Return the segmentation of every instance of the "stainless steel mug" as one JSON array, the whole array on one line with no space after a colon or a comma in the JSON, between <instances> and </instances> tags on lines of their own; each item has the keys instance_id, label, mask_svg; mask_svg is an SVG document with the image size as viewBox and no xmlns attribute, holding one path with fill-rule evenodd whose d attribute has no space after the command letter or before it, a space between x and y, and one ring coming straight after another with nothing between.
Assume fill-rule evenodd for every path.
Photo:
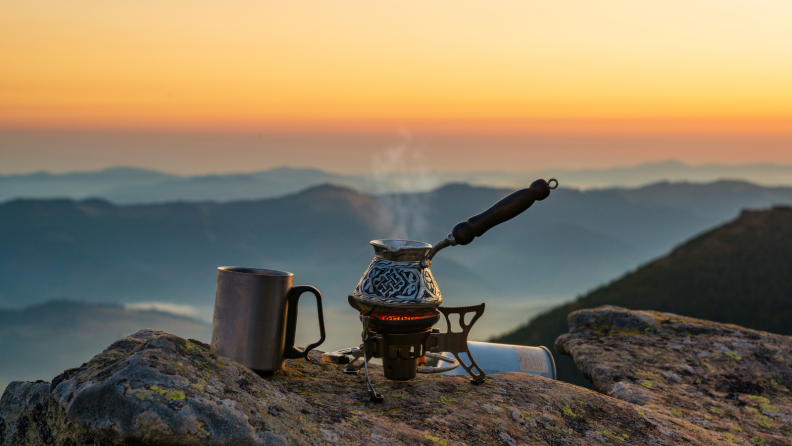
<instances>
[{"instance_id":1,"label":"stainless steel mug","mask_svg":"<svg viewBox=\"0 0 792 446\"><path fill-rule=\"evenodd\" d=\"M219 267L218 271L212 331L211 352L230 358L257 372L270 372L284 368L285 359L308 358L308 352L324 342L325 336L321 296L319 290L311 286L293 286L293 274L281 271L239 267ZM298 309L298 299L304 292L311 292L316 298L321 339L308 345L304 350L294 346Z\"/></svg>"}]
</instances>

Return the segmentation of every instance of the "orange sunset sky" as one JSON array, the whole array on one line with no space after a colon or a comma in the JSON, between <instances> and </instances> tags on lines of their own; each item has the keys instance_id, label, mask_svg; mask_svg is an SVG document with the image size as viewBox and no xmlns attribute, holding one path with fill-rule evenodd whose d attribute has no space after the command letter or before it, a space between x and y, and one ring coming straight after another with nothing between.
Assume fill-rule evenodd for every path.
<instances>
[{"instance_id":1,"label":"orange sunset sky","mask_svg":"<svg viewBox=\"0 0 792 446\"><path fill-rule=\"evenodd\" d=\"M792 163L792 2L787 0L543 1L336 1L78 0L62 1L25 0L0 3L0 173L89 169L125 164L183 173L247 171L285 165L322 167L339 172L364 171L371 162L371 153L399 143L417 145L432 168L449 170L607 167L673 158L692 163Z\"/></svg>"}]
</instances>

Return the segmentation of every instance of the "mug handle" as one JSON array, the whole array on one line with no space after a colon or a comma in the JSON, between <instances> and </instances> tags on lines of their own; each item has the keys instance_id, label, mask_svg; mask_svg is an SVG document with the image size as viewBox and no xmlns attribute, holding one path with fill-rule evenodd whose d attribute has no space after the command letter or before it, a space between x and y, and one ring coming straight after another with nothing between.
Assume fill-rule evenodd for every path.
<instances>
[{"instance_id":1,"label":"mug handle","mask_svg":"<svg viewBox=\"0 0 792 446\"><path fill-rule=\"evenodd\" d=\"M313 286L295 286L288 292L287 297L288 304L287 311L287 318L284 357L288 359L297 359L303 357L309 361L308 356L309 352L323 343L326 337L323 316L321 292ZM320 333L320 338L317 342L310 344L303 349L294 346L295 341L297 317L298 313L298 299L304 292L311 292L316 298Z\"/></svg>"}]
</instances>

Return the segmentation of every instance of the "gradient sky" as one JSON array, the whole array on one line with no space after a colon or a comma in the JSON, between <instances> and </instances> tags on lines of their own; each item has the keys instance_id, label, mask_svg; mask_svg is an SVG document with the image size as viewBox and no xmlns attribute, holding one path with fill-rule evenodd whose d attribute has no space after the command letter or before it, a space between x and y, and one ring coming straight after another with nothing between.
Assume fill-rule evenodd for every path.
<instances>
[{"instance_id":1,"label":"gradient sky","mask_svg":"<svg viewBox=\"0 0 792 446\"><path fill-rule=\"evenodd\" d=\"M499 168L512 171L541 158L539 168L623 165L670 158L691 162L792 162L792 2L785 0L553 1L322 1L92 0L49 1L27 0L0 2L0 173L46 169L58 171L130 164L186 173L260 169L282 164L314 165L340 171L363 170L373 152L404 141L404 131L423 144L434 169ZM500 158L475 159L484 147ZM225 147L233 163L214 153Z\"/></svg>"}]
</instances>

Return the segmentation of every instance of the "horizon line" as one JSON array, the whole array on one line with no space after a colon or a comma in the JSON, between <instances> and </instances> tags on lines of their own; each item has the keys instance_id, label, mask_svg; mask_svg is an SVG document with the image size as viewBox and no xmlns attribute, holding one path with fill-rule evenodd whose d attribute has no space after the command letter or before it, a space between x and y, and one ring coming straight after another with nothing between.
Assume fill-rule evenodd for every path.
<instances>
[{"instance_id":1,"label":"horizon line","mask_svg":"<svg viewBox=\"0 0 792 446\"><path fill-rule=\"evenodd\" d=\"M53 176L60 176L99 173L122 169L144 171L182 178L218 176L249 175L285 169L290 170L312 170L339 176L366 176L371 172L342 173L328 169L308 166L280 165L269 168L247 171L211 171L189 174L180 174L154 168L124 164L116 164L101 168L93 169L56 171L45 169L15 172L0 172L0 178L45 174ZM431 170L427 172L442 174L496 174L500 173L511 174L540 174L555 171L569 173L592 172L603 172L622 169L626 170L649 166L673 164L687 168L721 167L726 168L754 167L792 169L792 164L785 164L769 162L745 163L690 163L674 159L663 159L665 160L650 161L638 163L586 169L571 169L559 167L546 168L535 170L513 171L500 169L490 170ZM397 174L410 174L409 170L391 172Z\"/></svg>"}]
</instances>

